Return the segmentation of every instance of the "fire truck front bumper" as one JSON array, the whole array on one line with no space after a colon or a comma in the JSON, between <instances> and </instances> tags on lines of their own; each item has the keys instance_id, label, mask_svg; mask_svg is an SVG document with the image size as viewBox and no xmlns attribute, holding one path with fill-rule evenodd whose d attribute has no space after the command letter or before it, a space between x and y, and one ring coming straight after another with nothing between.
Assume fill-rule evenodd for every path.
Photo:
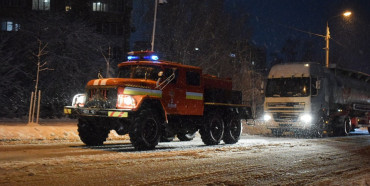
<instances>
[{"instance_id":1,"label":"fire truck front bumper","mask_svg":"<svg viewBox=\"0 0 370 186\"><path fill-rule=\"evenodd\" d=\"M93 117L99 117L118 118L128 118L133 112L132 110L124 109L111 109L91 108L77 107L71 106L65 106L64 109L64 114L74 117L84 117L88 116Z\"/></svg>"}]
</instances>

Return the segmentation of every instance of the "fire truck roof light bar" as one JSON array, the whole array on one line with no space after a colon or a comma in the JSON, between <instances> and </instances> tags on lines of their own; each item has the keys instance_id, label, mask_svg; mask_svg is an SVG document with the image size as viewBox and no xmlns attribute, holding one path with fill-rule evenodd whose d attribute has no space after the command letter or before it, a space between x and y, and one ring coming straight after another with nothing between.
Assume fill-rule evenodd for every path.
<instances>
[{"instance_id":1,"label":"fire truck roof light bar","mask_svg":"<svg viewBox=\"0 0 370 186\"><path fill-rule=\"evenodd\" d=\"M158 61L159 57L157 55L153 55L145 56L141 57L141 56L130 55L127 57L128 61L130 61L143 59L145 60Z\"/></svg>"}]
</instances>

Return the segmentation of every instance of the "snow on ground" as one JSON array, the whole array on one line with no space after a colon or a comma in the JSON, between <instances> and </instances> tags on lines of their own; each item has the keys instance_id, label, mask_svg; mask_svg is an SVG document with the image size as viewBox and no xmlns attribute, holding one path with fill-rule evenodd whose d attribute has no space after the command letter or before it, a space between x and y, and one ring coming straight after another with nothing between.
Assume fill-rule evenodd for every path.
<instances>
[{"instance_id":1,"label":"snow on ground","mask_svg":"<svg viewBox=\"0 0 370 186\"><path fill-rule=\"evenodd\" d=\"M39 124L32 123L27 125L27 122L19 120L4 120L0 121L0 144L16 144L39 143L51 143L55 141L81 141L78 135L77 126L77 120L71 119L63 119L59 120L40 120ZM271 132L266 128L259 122L253 122L254 126L243 123L243 133L248 134L255 135L264 134L268 134ZM114 131L111 131L107 140L107 141L116 140L124 140L129 139L127 135L123 136L119 135Z\"/></svg>"},{"instance_id":2,"label":"snow on ground","mask_svg":"<svg viewBox=\"0 0 370 186\"><path fill-rule=\"evenodd\" d=\"M28 124L26 122L18 121L0 121L0 145L5 144L12 144L47 143L52 143L58 141L81 141L78 135L77 126L77 120L72 120L69 119L65 120L41 120L38 124L34 123ZM122 140L129 138L126 136L122 136L118 135L115 131L111 131L107 140Z\"/></svg>"},{"instance_id":3,"label":"snow on ground","mask_svg":"<svg viewBox=\"0 0 370 186\"><path fill-rule=\"evenodd\" d=\"M135 151L129 141L127 136L120 136L112 131L107 142L102 146L86 147L79 139L75 120L43 120L38 124L27 125L25 122L15 121L0 122L0 185L72 185L76 184L89 185L209 185L351 185L370 185L370 160L369 137L363 133L345 137L341 137L317 139L305 139L286 137L279 138L265 137L271 132L258 122L253 126L243 125L243 134L241 139L237 144L231 145L222 144L214 146L205 146L198 135L192 142L178 142L160 143L154 151Z\"/></svg>"}]
</instances>

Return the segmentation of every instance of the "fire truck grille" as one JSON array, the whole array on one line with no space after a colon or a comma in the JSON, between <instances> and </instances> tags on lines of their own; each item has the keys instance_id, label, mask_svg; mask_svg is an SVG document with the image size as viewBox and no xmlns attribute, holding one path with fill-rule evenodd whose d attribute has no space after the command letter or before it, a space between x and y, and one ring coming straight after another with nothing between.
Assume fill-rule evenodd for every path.
<instances>
[{"instance_id":1,"label":"fire truck grille","mask_svg":"<svg viewBox=\"0 0 370 186\"><path fill-rule=\"evenodd\" d=\"M114 108L116 107L117 95L117 89L115 88L95 88L91 89L88 89L87 92L88 98L87 96L87 101L85 105L86 107L91 108Z\"/></svg>"}]
</instances>

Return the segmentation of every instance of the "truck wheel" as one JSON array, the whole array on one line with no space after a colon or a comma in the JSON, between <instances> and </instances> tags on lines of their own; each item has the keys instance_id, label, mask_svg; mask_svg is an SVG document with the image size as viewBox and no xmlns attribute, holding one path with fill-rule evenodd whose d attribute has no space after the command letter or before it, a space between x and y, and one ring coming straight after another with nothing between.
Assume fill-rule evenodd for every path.
<instances>
[{"instance_id":1,"label":"truck wheel","mask_svg":"<svg viewBox=\"0 0 370 186\"><path fill-rule=\"evenodd\" d=\"M85 143L85 144L89 146L93 146L102 145L103 143L106 139L107 138L110 131L101 127L98 127L96 121L90 121L83 119L79 118L81 119L78 119L78 130L81 141Z\"/></svg>"},{"instance_id":2,"label":"truck wheel","mask_svg":"<svg viewBox=\"0 0 370 186\"><path fill-rule=\"evenodd\" d=\"M336 119L335 121L339 123L340 125L333 128L333 132L334 136L341 136L348 135L351 130L351 126L352 128L349 118L343 117Z\"/></svg>"},{"instance_id":3,"label":"truck wheel","mask_svg":"<svg viewBox=\"0 0 370 186\"><path fill-rule=\"evenodd\" d=\"M219 144L223 137L224 129L224 124L221 118L216 114L211 114L213 115L206 116L204 125L200 130L200 132L201 138L204 144L209 145L215 145Z\"/></svg>"},{"instance_id":4,"label":"truck wheel","mask_svg":"<svg viewBox=\"0 0 370 186\"><path fill-rule=\"evenodd\" d=\"M132 143L136 150L150 150L155 148L159 141L161 136L162 126L157 114L150 109L143 109L135 119L134 122L133 127L129 133L131 143Z\"/></svg>"},{"instance_id":5,"label":"truck wheel","mask_svg":"<svg viewBox=\"0 0 370 186\"><path fill-rule=\"evenodd\" d=\"M275 136L277 137L281 137L283 135L283 131L282 131L279 129L271 129L271 133Z\"/></svg>"},{"instance_id":6,"label":"truck wheel","mask_svg":"<svg viewBox=\"0 0 370 186\"><path fill-rule=\"evenodd\" d=\"M349 118L345 118L343 123L344 125L344 133L345 135L349 135L349 134L352 130L352 126L351 122Z\"/></svg>"},{"instance_id":7,"label":"truck wheel","mask_svg":"<svg viewBox=\"0 0 370 186\"><path fill-rule=\"evenodd\" d=\"M181 132L177 134L177 138L181 141L190 141L194 139L196 134L196 132L194 132L188 131L187 133L183 133Z\"/></svg>"},{"instance_id":8,"label":"truck wheel","mask_svg":"<svg viewBox=\"0 0 370 186\"><path fill-rule=\"evenodd\" d=\"M226 143L224 144L233 144L237 143L240 138L240 137L242 130L242 125L240 119L237 115L234 115L227 120L225 129L223 141Z\"/></svg>"}]
</instances>

